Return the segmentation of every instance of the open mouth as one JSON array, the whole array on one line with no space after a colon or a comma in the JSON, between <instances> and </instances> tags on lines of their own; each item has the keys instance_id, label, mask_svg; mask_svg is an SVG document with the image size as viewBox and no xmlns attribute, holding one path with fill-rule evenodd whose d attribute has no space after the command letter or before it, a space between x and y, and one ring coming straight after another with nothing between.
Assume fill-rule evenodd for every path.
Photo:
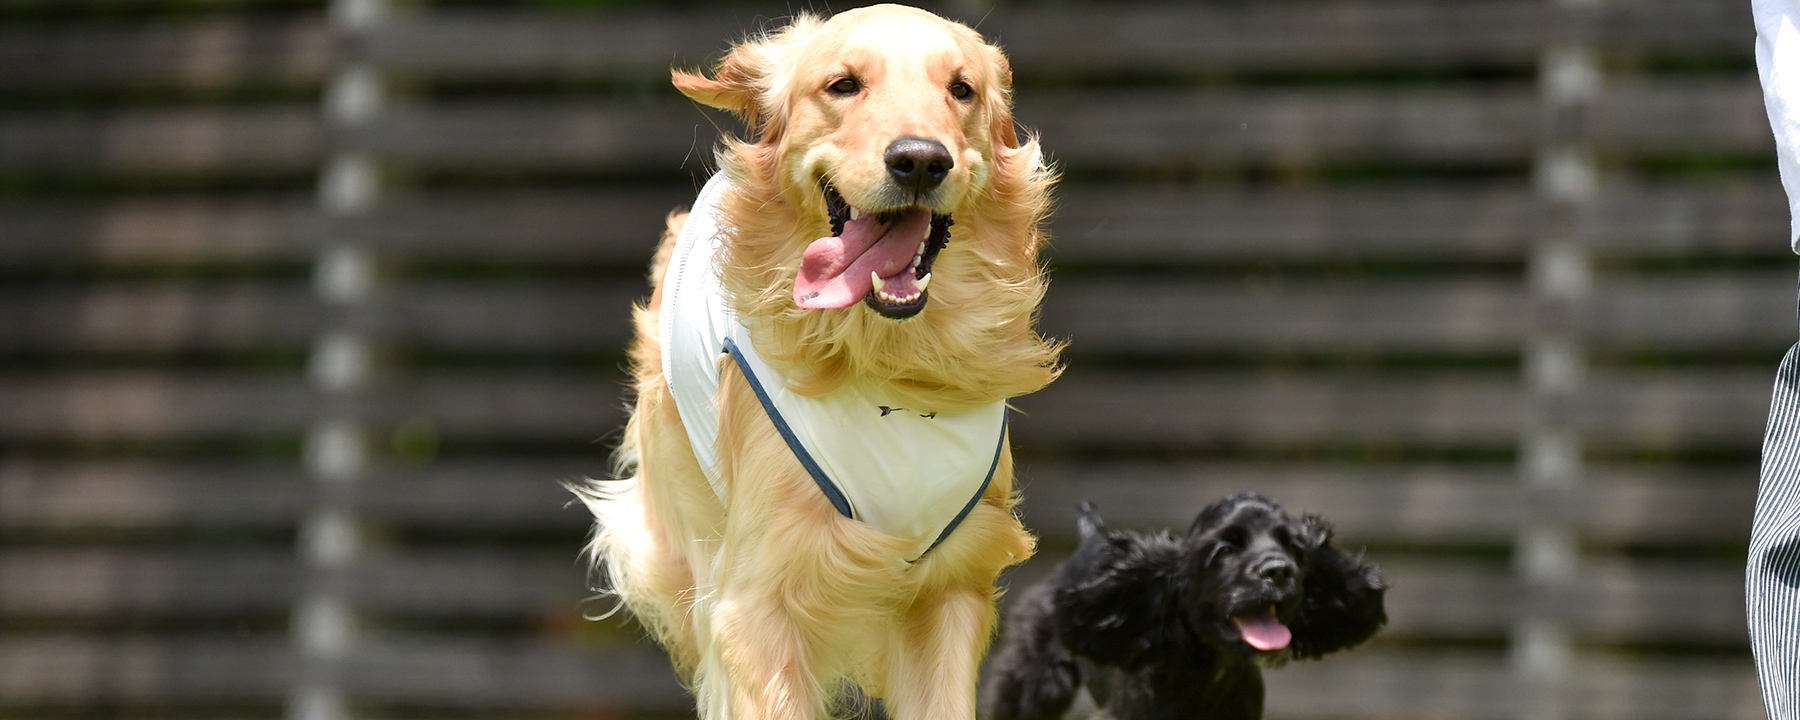
<instances>
[{"instance_id":1,"label":"open mouth","mask_svg":"<svg viewBox=\"0 0 1800 720\"><path fill-rule=\"evenodd\" d=\"M1234 614L1228 619L1243 642L1259 652L1274 652L1286 648L1292 640L1292 631L1277 618L1275 605L1265 605L1251 610Z\"/></svg>"},{"instance_id":2,"label":"open mouth","mask_svg":"<svg viewBox=\"0 0 1800 720\"><path fill-rule=\"evenodd\" d=\"M854 209L829 183L821 183L833 236L817 239L805 249L793 292L796 304L803 309L844 308L860 300L885 318L902 319L916 315L926 306L933 262L948 240L951 216L933 214L930 209L916 205L873 211Z\"/></svg>"}]
</instances>

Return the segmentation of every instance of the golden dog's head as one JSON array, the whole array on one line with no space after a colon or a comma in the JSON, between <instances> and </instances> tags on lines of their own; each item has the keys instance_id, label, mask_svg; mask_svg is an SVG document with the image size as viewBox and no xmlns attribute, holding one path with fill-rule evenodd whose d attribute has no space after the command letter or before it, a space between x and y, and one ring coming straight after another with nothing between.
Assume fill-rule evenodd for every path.
<instances>
[{"instance_id":1,"label":"golden dog's head","mask_svg":"<svg viewBox=\"0 0 1800 720\"><path fill-rule=\"evenodd\" d=\"M1010 69L1002 53L969 28L912 7L882 4L841 13L825 21L803 15L784 29L734 46L709 77L676 70L672 80L681 91L699 102L735 112L752 124L755 140L728 140L719 158L737 191L726 207L726 285L741 316L767 321L770 344L758 349L791 367L799 384L830 383L848 371L873 373L881 379L941 388L986 380L945 376L944 369L957 364L1024 362L1044 369L1023 382L1033 391L1054 376L1055 349L1029 329L1044 284L1037 257L1051 176L1034 139L1021 144L1012 124Z\"/></svg>"}]
</instances>

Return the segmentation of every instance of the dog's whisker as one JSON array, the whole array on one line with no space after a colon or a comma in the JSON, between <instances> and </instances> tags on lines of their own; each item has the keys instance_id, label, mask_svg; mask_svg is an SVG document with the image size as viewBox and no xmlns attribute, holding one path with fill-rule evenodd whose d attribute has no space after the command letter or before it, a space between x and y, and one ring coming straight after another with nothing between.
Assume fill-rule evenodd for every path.
<instances>
[{"instance_id":1,"label":"dog's whisker","mask_svg":"<svg viewBox=\"0 0 1800 720\"><path fill-rule=\"evenodd\" d=\"M589 621L601 621L609 619L625 608L625 601L614 592L607 591L600 594L594 595L584 599L583 604L611 596L615 601L613 607L606 612L597 616L583 612L582 619Z\"/></svg>"}]
</instances>

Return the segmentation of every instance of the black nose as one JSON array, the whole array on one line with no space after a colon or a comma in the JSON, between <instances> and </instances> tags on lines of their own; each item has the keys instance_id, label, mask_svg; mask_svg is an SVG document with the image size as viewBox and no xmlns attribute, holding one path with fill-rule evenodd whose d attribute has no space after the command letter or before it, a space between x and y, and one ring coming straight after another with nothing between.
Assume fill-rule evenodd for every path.
<instances>
[{"instance_id":1,"label":"black nose","mask_svg":"<svg viewBox=\"0 0 1800 720\"><path fill-rule=\"evenodd\" d=\"M885 151L884 157L889 173L898 185L917 194L927 192L938 186L955 164L949 152L942 143L932 140L908 137L894 141Z\"/></svg>"},{"instance_id":2,"label":"black nose","mask_svg":"<svg viewBox=\"0 0 1800 720\"><path fill-rule=\"evenodd\" d=\"M1287 586L1294 582L1296 575L1296 568L1292 563L1284 559L1271 559L1262 564L1257 571L1262 578L1279 587Z\"/></svg>"}]
</instances>

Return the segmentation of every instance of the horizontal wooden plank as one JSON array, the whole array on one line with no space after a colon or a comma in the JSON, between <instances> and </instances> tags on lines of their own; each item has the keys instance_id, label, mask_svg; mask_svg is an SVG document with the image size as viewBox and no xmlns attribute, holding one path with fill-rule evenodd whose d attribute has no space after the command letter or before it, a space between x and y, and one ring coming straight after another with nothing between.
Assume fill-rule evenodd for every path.
<instances>
[{"instance_id":1,"label":"horizontal wooden plank","mask_svg":"<svg viewBox=\"0 0 1800 720\"><path fill-rule=\"evenodd\" d=\"M280 698L287 693L298 669L298 659L281 638L264 637L243 639L205 636L182 638L137 637L105 638L91 636L13 634L0 636L0 702L13 708L44 708L50 706L94 707L173 703L235 703Z\"/></svg>"},{"instance_id":2,"label":"horizontal wooden plank","mask_svg":"<svg viewBox=\"0 0 1800 720\"><path fill-rule=\"evenodd\" d=\"M1276 167L1303 169L1334 163L1425 164L1489 166L1527 163L1538 142L1536 91L1526 86L1505 85L1491 88L1451 87L1401 88L1376 86L1263 89L1178 90L1168 89L1021 92L1016 103L1017 120L1040 133L1046 149L1064 171Z\"/></svg>"},{"instance_id":3,"label":"horizontal wooden plank","mask_svg":"<svg viewBox=\"0 0 1800 720\"><path fill-rule=\"evenodd\" d=\"M1541 145L1539 91L1532 85L1508 84L1489 87L1451 88L1340 87L1204 91L1145 89L1140 90L1048 91L1020 94L1016 117L1041 132L1047 149L1066 170L1266 166L1302 168L1334 163L1512 166L1528 164ZM689 163L705 163L714 135L712 121L684 102L659 100L638 102L458 102L401 110L345 137L352 146L417 166L503 170L679 169ZM1757 85L1739 80L1729 82L1647 81L1609 90L1598 99L1589 130L1599 151L1626 159L1692 154L1765 155L1772 149Z\"/></svg>"},{"instance_id":4,"label":"horizontal wooden plank","mask_svg":"<svg viewBox=\"0 0 1800 720\"><path fill-rule=\"evenodd\" d=\"M0 240L0 264L15 267L76 266L291 264L310 262L333 229L354 234L380 256L398 261L574 262L646 268L668 212L692 204L693 187L662 184L643 189L611 186L584 190L565 189L438 191L427 194L398 192L360 218L327 222L311 195L130 196L103 204L60 201L0 202L0 225L10 229Z\"/></svg>"},{"instance_id":5,"label":"horizontal wooden plank","mask_svg":"<svg viewBox=\"0 0 1800 720\"><path fill-rule=\"evenodd\" d=\"M334 589L361 611L376 616L455 618L498 617L572 617L580 612L588 575L576 558L578 541L559 551L509 549L497 543L474 549L425 548L390 551L363 559L350 567L312 577L290 548L125 547L11 548L0 551L0 615L16 618L81 618L104 621L138 617L215 618L285 615L308 587Z\"/></svg>"},{"instance_id":6,"label":"horizontal wooden plank","mask_svg":"<svg viewBox=\"0 0 1800 720\"><path fill-rule=\"evenodd\" d=\"M327 225L311 194L217 194L209 195L140 195L95 202L54 199L13 200L0 202L0 225L8 229L0 238L0 265L23 268L84 266L177 266L253 264L296 264L311 261L324 238Z\"/></svg>"},{"instance_id":7,"label":"horizontal wooden plank","mask_svg":"<svg viewBox=\"0 0 1800 720\"><path fill-rule=\"evenodd\" d=\"M1650 81L1635 79L1610 83L1595 102L1586 123L1597 151L1620 158L1735 155L1763 158L1775 147L1767 120L1759 85L1748 78L1731 77Z\"/></svg>"},{"instance_id":8,"label":"horizontal wooden plank","mask_svg":"<svg viewBox=\"0 0 1800 720\"><path fill-rule=\"evenodd\" d=\"M1346 371L1232 372L1159 371L1131 373L1097 371L1075 372L1039 394L1020 399L1015 438L1038 451L1096 448L1377 448L1508 449L1514 447L1534 411L1515 373L1441 372L1390 374ZM289 435L298 433L326 407L294 374L120 372L17 374L0 379L0 438L17 442L92 442ZM623 386L617 378L594 374L459 371L426 374L395 384L376 385L342 407L379 426L422 418L446 439L589 442L615 431L622 417L617 405ZM1593 447L1661 451L1748 449L1759 445L1771 384L1767 370L1720 369L1715 371L1597 371L1568 412Z\"/></svg>"},{"instance_id":9,"label":"horizontal wooden plank","mask_svg":"<svg viewBox=\"0 0 1800 720\"><path fill-rule=\"evenodd\" d=\"M1019 95L1018 120L1042 133L1044 146L1066 171L1259 166L1308 167L1344 162L1444 166L1526 166L1539 146L1539 98L1534 85L1509 85L1496 88L1297 88L1285 90L1092 90L1088 93L1053 90ZM344 134L347 146L412 166L497 171L672 171L708 163L719 120L676 98L651 101L462 101L404 108ZM1639 105L1656 101L1662 113L1684 113L1698 119L1695 131L1729 131L1743 103L1703 104L1645 91ZM1695 137L1697 147L1731 146L1731 137ZM1631 125L1631 115L1616 112L1615 121ZM1642 149L1664 149L1653 142Z\"/></svg>"},{"instance_id":10,"label":"horizontal wooden plank","mask_svg":"<svg viewBox=\"0 0 1800 720\"><path fill-rule=\"evenodd\" d=\"M1519 261L1550 229L1544 202L1524 183L1468 184L1372 184L1303 189L1239 189L1201 185L1183 187L1065 182L1059 189L1059 202L1052 224L1052 256L1057 264L1083 265L1282 261ZM1768 237L1782 237L1787 228L1786 199L1771 175L1706 182L1602 184L1592 211L1577 220L1576 230L1603 257L1658 258L1706 255L1783 256L1791 251Z\"/></svg>"},{"instance_id":11,"label":"horizontal wooden plank","mask_svg":"<svg viewBox=\"0 0 1800 720\"><path fill-rule=\"evenodd\" d=\"M329 405L296 374L246 371L207 373L125 371L69 375L11 376L0 381L0 436L14 441L93 442L297 435L330 408L383 428L408 420L428 422L443 437L482 441L509 440L588 442L614 432L623 420L618 402L624 386L618 377L600 373L584 374L454 372L415 377L402 383L374 386L353 400Z\"/></svg>"},{"instance_id":12,"label":"horizontal wooden plank","mask_svg":"<svg viewBox=\"0 0 1800 720\"><path fill-rule=\"evenodd\" d=\"M691 700L676 679L667 658L646 644L630 648L613 648L606 652L583 651L569 646L529 640L433 639L396 638L373 646L346 663L342 676L346 691L353 696L413 706L476 709L577 709L595 712L622 711L677 713L693 708Z\"/></svg>"},{"instance_id":13,"label":"horizontal wooden plank","mask_svg":"<svg viewBox=\"0 0 1800 720\"><path fill-rule=\"evenodd\" d=\"M1428 354L1517 356L1541 323L1539 306L1523 279L1441 273L1436 279L1259 275L1142 276L1077 274L1056 281L1044 305L1042 330L1072 340L1072 356L1164 356L1322 353L1333 355ZM160 354L202 351L302 350L341 320L303 281L134 281L26 286L0 293L0 353L119 353ZM635 273L582 280L411 281L380 290L347 325L404 350L480 354L619 353L629 338L629 308L648 293L643 279ZM1600 277L1587 300L1571 314L1570 323L1594 352L1779 351L1794 338L1788 307L1795 294L1791 272L1770 270Z\"/></svg>"},{"instance_id":14,"label":"horizontal wooden plank","mask_svg":"<svg viewBox=\"0 0 1800 720\"><path fill-rule=\"evenodd\" d=\"M1526 183L1380 183L1292 189L1066 181L1059 186L1050 253L1058 266L1150 265L1261 262L1451 261L1520 262L1547 229L1543 204ZM581 263L646 268L666 212L692 203L691 182L628 188L440 191L397 195L345 227L395 261L450 262ZM310 196L228 195L209 197L130 196L102 203L0 201L0 265L7 267L293 264L310 262L328 229ZM1578 229L1602 258L1784 257L1791 253L1778 239L1787 231L1787 203L1777 177L1754 176L1655 184L1603 184L1593 212L1582 217Z\"/></svg>"},{"instance_id":15,"label":"horizontal wooden plank","mask_svg":"<svg viewBox=\"0 0 1800 720\"><path fill-rule=\"evenodd\" d=\"M1238 73L1335 72L1392 68L1532 67L1542 49L1558 37L1553 8L1522 0L1447 3L1417 2L1315 2L1266 5L1062 4L1046 6L1002 6L968 20L1006 48L1021 84L1076 77L1145 74L1175 74L1211 77ZM669 66L701 66L721 54L729 42L772 23L747 13L666 11L574 20L554 20L489 10L436 12L398 22L372 38L368 49L375 61L394 72L436 78L486 81L537 78L624 77L662 80ZM1593 23L1600 46L1651 55L1746 56L1742 28L1750 26L1747 10L1700 2L1656 2L1606 6Z\"/></svg>"},{"instance_id":16,"label":"horizontal wooden plank","mask_svg":"<svg viewBox=\"0 0 1800 720\"><path fill-rule=\"evenodd\" d=\"M1560 621L1576 641L1593 646L1679 644L1749 648L1744 610L1743 572L1740 563L1639 561L1603 556L1584 556L1568 585L1553 591L1536 591L1503 560L1368 552L1364 558L1378 567L1389 588L1384 600L1389 622L1377 640L1390 643L1504 641L1517 623L1529 617ZM1004 582L1015 593L1050 576L1067 555L1067 550L1049 550L1034 557L1025 565L1009 571ZM1360 552L1357 545L1340 538L1337 545L1353 553Z\"/></svg>"},{"instance_id":17,"label":"horizontal wooden plank","mask_svg":"<svg viewBox=\"0 0 1800 720\"><path fill-rule=\"evenodd\" d=\"M1528 164L1541 144L1539 91L1527 83L1484 87L1329 87L1280 89L1043 91L1020 95L1016 116L1042 132L1047 148L1067 170L1262 166L1300 168L1336 163L1513 166ZM717 121L683 100L505 101L449 101L404 107L342 134L345 146L425 169L582 172L644 170L670 173L708 163ZM0 122L0 170L47 173L270 173L315 168L324 150L317 107L272 106L246 109L133 110L106 117L76 114L17 116ZM1626 160L1673 155L1766 155L1772 146L1755 82L1662 80L1627 84L1606 91L1596 102L1589 129L1597 150Z\"/></svg>"},{"instance_id":18,"label":"horizontal wooden plank","mask_svg":"<svg viewBox=\"0 0 1800 720\"><path fill-rule=\"evenodd\" d=\"M1337 87L1206 91L1154 90L1043 91L1019 96L1017 118L1041 131L1048 151L1069 171L1259 166L1303 169L1337 162L1433 166L1523 166L1541 145L1539 92L1529 84L1508 84L1490 87ZM344 146L421 168L496 171L651 171L671 173L708 164L719 120L670 97L653 101L448 101L400 108L366 125L342 131ZM325 151L325 135L317 106L289 104L227 109L200 107L125 110L112 114L68 113L16 115L0 120L0 172L41 174L277 174L315 171ZM1773 147L1755 82L1660 80L1610 87L1596 102L1588 127L1597 151L1625 160L1690 155L1766 156Z\"/></svg>"},{"instance_id":19,"label":"horizontal wooden plank","mask_svg":"<svg viewBox=\"0 0 1800 720\"><path fill-rule=\"evenodd\" d=\"M355 700L442 709L493 709L497 707L565 710L678 712L692 705L663 657L652 651L631 649L597 654L546 641L413 638L397 637L368 642L326 678L337 678ZM151 636L112 638L66 635L0 635L0 705L12 708L81 708L273 701L284 699L300 679L301 659L280 638L163 637Z\"/></svg>"},{"instance_id":20,"label":"horizontal wooden plank","mask_svg":"<svg viewBox=\"0 0 1800 720\"><path fill-rule=\"evenodd\" d=\"M1791 271L1772 269L1751 273L1698 272L1690 274L1661 274L1599 281L1574 322L1598 350L1631 349L1658 351L1679 351L1736 346L1744 350L1777 353L1795 337L1786 308L1796 294Z\"/></svg>"},{"instance_id":21,"label":"horizontal wooden plank","mask_svg":"<svg viewBox=\"0 0 1800 720\"><path fill-rule=\"evenodd\" d=\"M40 12L44 10L63 10L93 8L106 8L115 12L119 9L141 12L147 9L153 10L166 9L156 0L9 0L9 8L27 12ZM196 0L191 8L226 9L247 9L291 7L296 4L293 0Z\"/></svg>"},{"instance_id":22,"label":"horizontal wooden plank","mask_svg":"<svg viewBox=\"0 0 1800 720\"><path fill-rule=\"evenodd\" d=\"M1436 279L1286 278L1274 274L1242 277L1165 278L1080 276L1055 282L1045 302L1042 325L1046 333L1071 339L1073 355L1122 353L1135 355L1256 354L1264 352L1516 354L1540 325L1541 313L1524 281L1475 276ZM1586 302L1568 319L1594 352L1652 350L1664 352L1757 347L1774 354L1790 343L1794 334L1788 308L1795 294L1791 271L1599 278Z\"/></svg>"},{"instance_id":23,"label":"horizontal wooden plank","mask_svg":"<svg viewBox=\"0 0 1800 720\"><path fill-rule=\"evenodd\" d=\"M0 464L0 526L17 534L37 533L76 537L83 533L163 533L188 529L285 529L294 527L318 498L319 488L294 464L125 461L50 462L15 459ZM606 474L610 445L602 443L589 455L516 459L460 459L419 466L379 466L354 483L335 490L336 496L376 526L460 531L516 531L580 533L592 523L585 510L567 505L572 497L557 483Z\"/></svg>"},{"instance_id":24,"label":"horizontal wooden plank","mask_svg":"<svg viewBox=\"0 0 1800 720\"><path fill-rule=\"evenodd\" d=\"M0 173L52 176L89 175L154 176L161 175L191 176L223 174L248 176L314 174L323 158L325 139L318 107L313 104L291 103L225 109L209 106L127 109L104 114L70 112L13 114L0 119Z\"/></svg>"},{"instance_id":25,"label":"horizontal wooden plank","mask_svg":"<svg viewBox=\"0 0 1800 720\"><path fill-rule=\"evenodd\" d=\"M629 308L649 293L640 275L578 282L558 281L478 283L416 282L379 291L349 323L339 323L337 310L317 298L306 283L230 281L215 283L172 281L113 283L86 289L64 286L0 293L0 346L16 351L164 353L198 350L231 351L304 348L329 327L349 327L403 347L432 351L493 353L522 352L582 352L618 355L629 338Z\"/></svg>"},{"instance_id":26,"label":"horizontal wooden plank","mask_svg":"<svg viewBox=\"0 0 1800 720\"><path fill-rule=\"evenodd\" d=\"M354 697L434 708L486 708L503 704L527 707L680 712L691 705L662 658L645 650L594 655L540 642L512 643L386 641L350 662L344 677ZM65 636L30 636L0 641L0 666L13 671L0 676L9 706L48 707L137 705L280 698L298 663L294 656L271 640L129 638L110 640ZM1271 718L1435 716L1501 719L1514 716L1524 695L1506 660L1495 653L1360 649L1315 662L1295 663L1266 673ZM1660 720L1741 719L1762 718L1754 671L1748 660L1636 660L1584 654L1575 658L1564 695L1585 717ZM114 660L129 658L133 672L123 672Z\"/></svg>"},{"instance_id":27,"label":"horizontal wooden plank","mask_svg":"<svg viewBox=\"0 0 1800 720\"><path fill-rule=\"evenodd\" d=\"M1561 620L1578 641L1593 643L1692 643L1747 647L1742 571L1737 563L1636 562L1606 558L1583 557L1569 588L1536 596L1506 565L1483 567L1465 560L1391 561L1374 556L1394 586L1387 596L1391 627L1396 636L1422 638L1503 639L1513 626L1524 615Z\"/></svg>"},{"instance_id":28,"label":"horizontal wooden plank","mask_svg":"<svg viewBox=\"0 0 1800 720\"><path fill-rule=\"evenodd\" d=\"M14 457L0 464L0 526L13 533L158 530L208 527L224 529L292 527L312 501L310 486L297 464L215 463L181 463L135 460L45 463Z\"/></svg>"},{"instance_id":29,"label":"horizontal wooden plank","mask_svg":"<svg viewBox=\"0 0 1800 720\"><path fill-rule=\"evenodd\" d=\"M1338 465L1302 462L1256 464L1240 462L1060 462L1032 459L1020 467L1026 522L1051 548L1073 544L1072 511L1083 500L1095 502L1114 526L1144 530L1186 527L1201 507L1226 494L1255 490L1276 498L1295 511L1324 513L1348 542L1396 545L1509 544L1525 523L1547 520L1568 524L1586 542L1602 546L1664 547L1734 544L1746 537L1757 481L1753 465L1685 468L1595 462L1578 488L1563 498L1537 497L1525 488L1511 465L1451 464ZM292 528L313 503L316 489L296 466L132 461L56 462L15 460L0 465L0 518L10 533L67 536L129 532L144 534L192 530ZM588 455L518 459L458 459L417 467L380 467L341 492L342 500L377 527L489 532L530 531L581 533L591 521L557 482L604 475L609 447L603 443Z\"/></svg>"},{"instance_id":30,"label":"horizontal wooden plank","mask_svg":"<svg viewBox=\"0 0 1800 720\"><path fill-rule=\"evenodd\" d=\"M1400 88L1382 86L1204 91L1121 90L1021 93L1016 117L1041 132L1046 148L1066 170L1262 166L1302 170L1334 163L1416 164L1434 166L1513 166L1527 163L1541 145L1541 104L1536 87L1503 84L1491 86ZM1597 98L1587 124L1588 136L1598 152L1625 160L1688 155L1766 156L1773 147L1757 84L1735 79L1728 81L1642 81L1608 88Z\"/></svg>"},{"instance_id":31,"label":"horizontal wooden plank","mask_svg":"<svg viewBox=\"0 0 1800 720\"><path fill-rule=\"evenodd\" d=\"M1553 9L1528 0L1492 0L1452 3L1362 2L1173 6L1151 3L1001 7L971 20L1006 49L1022 83L1114 75L1172 74L1208 77L1244 73L1338 72L1389 69L1531 68L1558 34ZM702 66L719 55L730 42L769 23L756 14L688 8L575 17L490 9L451 9L396 17L362 42L364 55L390 73L446 81L529 81L605 78L663 81L670 66ZM335 56L324 19L308 14L290 17L162 19L134 27L71 22L0 28L0 89L143 86L206 89L267 84L321 84ZM1594 42L1604 50L1647 56L1744 57L1748 11L1732 5L1693 0L1604 6L1593 21ZM779 17L785 7L771 7L768 17Z\"/></svg>"},{"instance_id":32,"label":"horizontal wooden plank","mask_svg":"<svg viewBox=\"0 0 1800 720\"><path fill-rule=\"evenodd\" d=\"M1513 374L1423 372L1402 377L1375 373L1274 371L1211 374L1174 372L1075 372L1043 391L1016 401L1015 437L1022 443L1041 450L1152 448L1183 450L1418 447L1513 448L1535 412L1520 380ZM1753 449L1760 444L1772 382L1767 371L1721 370L1713 372L1597 372L1564 412L1592 447L1677 451L1704 448Z\"/></svg>"},{"instance_id":33,"label":"horizontal wooden plank","mask_svg":"<svg viewBox=\"0 0 1800 720\"><path fill-rule=\"evenodd\" d=\"M305 348L322 329L332 310L314 298L310 285L300 281L280 282L231 281L198 285L185 281L110 284L90 287L58 286L0 291L0 344L14 352L31 351L67 352L96 351L165 353L198 350L290 349Z\"/></svg>"},{"instance_id":34,"label":"horizontal wooden plank","mask_svg":"<svg viewBox=\"0 0 1800 720\"><path fill-rule=\"evenodd\" d=\"M1332 2L1139 6L1122 11L1111 5L1002 6L979 26L1005 46L1023 83L1035 73L1052 77L1147 73L1180 73L1209 77L1232 73L1339 72L1383 68L1529 67L1538 61L1541 49L1559 38L1554 9L1536 2L1483 1L1471 2ZM1591 27L1601 51L1629 49L1650 54L1719 54L1742 57L1742 30L1749 14L1742 9L1695 2L1609 4L1598 12Z\"/></svg>"},{"instance_id":35,"label":"horizontal wooden plank","mask_svg":"<svg viewBox=\"0 0 1800 720\"><path fill-rule=\"evenodd\" d=\"M291 548L183 548L178 552L88 546L76 549L41 549L7 548L0 553L0 615L11 617L120 618L130 616L235 617L286 613L298 596L301 580L300 568Z\"/></svg>"},{"instance_id":36,"label":"horizontal wooden plank","mask_svg":"<svg viewBox=\"0 0 1800 720\"><path fill-rule=\"evenodd\" d=\"M290 551L267 549L16 548L0 552L0 615L18 619L62 618L104 622L148 618L217 618L278 616L288 612L306 587L333 588L369 618L572 618L583 611L587 573L573 558L578 543L560 552L510 550L502 548L408 550L364 559L347 569L310 580ZM1744 645L1747 641L1741 563L1700 561L1638 561L1602 556L1583 557L1568 587L1538 595L1504 562L1451 557L1389 556L1379 552L1368 555L1393 587L1387 597L1391 639L1504 639L1514 623L1527 616L1562 619L1580 641L1595 643L1694 643ZM1064 555L1046 551L1010 580L1046 574ZM1339 545L1355 551L1348 538Z\"/></svg>"},{"instance_id":37,"label":"horizontal wooden plank","mask_svg":"<svg viewBox=\"0 0 1800 720\"><path fill-rule=\"evenodd\" d=\"M1083 501L1093 501L1112 526L1146 531L1187 528L1201 509L1224 495L1252 491L1273 497L1294 512L1320 512L1336 527L1339 537L1352 544L1423 545L1446 543L1509 545L1529 522L1565 523L1585 541L1599 545L1664 546L1735 544L1746 538L1755 498L1756 474L1753 465L1689 468L1595 462L1575 489L1564 497L1535 496L1510 465L1434 463L1365 464L1117 461L1088 463L1029 461L1021 466L1025 522L1052 548L1074 544L1073 510Z\"/></svg>"},{"instance_id":38,"label":"horizontal wooden plank","mask_svg":"<svg viewBox=\"0 0 1800 720\"><path fill-rule=\"evenodd\" d=\"M1295 663L1265 674L1269 718L1374 718L1404 716L1474 718L1500 720L1524 713L1533 701L1549 701L1541 687L1528 689L1503 657L1471 652L1432 652L1366 649L1332 656L1320 662ZM1556 695L1574 717L1615 719L1654 718L1661 720L1753 720L1764 717L1754 670L1748 658L1728 660L1683 659L1675 660L1633 659L1583 653L1571 659Z\"/></svg>"},{"instance_id":39,"label":"horizontal wooden plank","mask_svg":"<svg viewBox=\"0 0 1800 720\"><path fill-rule=\"evenodd\" d=\"M333 43L325 19L316 12L296 16L247 18L241 16L213 15L180 21L164 19L132 24L64 23L0 26L0 90L64 91L77 88L164 87L198 90L270 85L304 87L319 85L333 61Z\"/></svg>"},{"instance_id":40,"label":"horizontal wooden plank","mask_svg":"<svg viewBox=\"0 0 1800 720\"><path fill-rule=\"evenodd\" d=\"M644 171L670 174L714 165L713 150L719 134L714 125L730 121L705 113L684 99L660 98L654 101L578 100L463 101L404 108L343 134L346 145L388 159L424 168L475 169L504 172L535 171Z\"/></svg>"}]
</instances>

